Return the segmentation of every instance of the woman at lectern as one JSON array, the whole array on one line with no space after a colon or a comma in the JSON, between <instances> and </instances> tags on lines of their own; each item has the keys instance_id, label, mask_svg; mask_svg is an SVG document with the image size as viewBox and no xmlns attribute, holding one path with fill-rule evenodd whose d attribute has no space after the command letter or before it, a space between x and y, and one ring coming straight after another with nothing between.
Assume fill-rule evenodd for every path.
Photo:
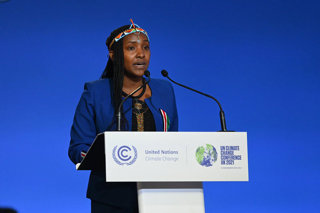
<instances>
[{"instance_id":1,"label":"woman at lectern","mask_svg":"<svg viewBox=\"0 0 320 213\"><path fill-rule=\"evenodd\" d=\"M143 86L139 91L125 101L121 110L122 117L120 126L122 131L178 131L178 119L174 92L171 84L164 80L144 78L144 75L148 68L150 57L150 45L149 37L146 31L135 24L131 20L132 24L123 26L113 31L107 39L106 44L109 51L109 58L105 69L100 79L96 81L85 83L83 92L75 112L73 124L71 130L71 139L69 149L69 157L75 164L81 162L97 134L107 131L115 131L117 126L116 113L123 99L140 86ZM91 171L87 192L87 196L91 201L91 206L92 212L138 212L137 195L136 183L105 183L105 172Z\"/></svg>"}]
</instances>

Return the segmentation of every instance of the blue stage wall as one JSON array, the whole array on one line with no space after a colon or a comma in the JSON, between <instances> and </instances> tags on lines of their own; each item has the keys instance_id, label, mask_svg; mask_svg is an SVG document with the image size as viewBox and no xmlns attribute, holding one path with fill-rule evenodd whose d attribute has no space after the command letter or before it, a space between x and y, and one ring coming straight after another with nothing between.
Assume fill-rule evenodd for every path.
<instances>
[{"instance_id":1,"label":"blue stage wall","mask_svg":"<svg viewBox=\"0 0 320 213\"><path fill-rule=\"evenodd\" d=\"M320 207L319 128L320 56L320 1L249 0L241 1L232 0L224 1L168 1L124 1L45 0L21 1L13 0L0 4L0 142L1 146L0 161L0 207L12 207L21 212L90 212L90 202L85 197L89 172L77 172L68 157L69 133L75 109L83 89L84 82L98 79L105 66L107 58L106 38L113 29L128 23L130 18L147 30L150 36L152 53L150 68L152 77L161 78L160 71L167 68L172 78L217 97L223 105L229 129L248 132L249 170L250 182L217 182L204 184L206 212L318 212ZM210 100L175 86L180 122L180 131L219 131L218 106Z\"/></svg>"}]
</instances>

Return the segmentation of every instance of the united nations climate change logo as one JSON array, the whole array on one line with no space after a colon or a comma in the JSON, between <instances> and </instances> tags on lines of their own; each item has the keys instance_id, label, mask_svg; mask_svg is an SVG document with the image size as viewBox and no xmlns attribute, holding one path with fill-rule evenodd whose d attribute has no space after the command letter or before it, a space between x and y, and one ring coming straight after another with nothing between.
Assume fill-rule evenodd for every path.
<instances>
[{"instance_id":1,"label":"united nations climate change logo","mask_svg":"<svg viewBox=\"0 0 320 213\"><path fill-rule=\"evenodd\" d=\"M136 161L137 157L137 149L133 146L129 146L123 145L125 146L120 146L118 149L118 146L115 146L113 149L113 158L116 163L120 165L130 165L134 163Z\"/></svg>"},{"instance_id":2,"label":"united nations climate change logo","mask_svg":"<svg viewBox=\"0 0 320 213\"><path fill-rule=\"evenodd\" d=\"M207 144L205 145L207 146L202 146L197 148L196 153L196 159L200 165L207 167L208 167L212 166L215 161L216 163L217 157L217 152L213 145Z\"/></svg>"}]
</instances>

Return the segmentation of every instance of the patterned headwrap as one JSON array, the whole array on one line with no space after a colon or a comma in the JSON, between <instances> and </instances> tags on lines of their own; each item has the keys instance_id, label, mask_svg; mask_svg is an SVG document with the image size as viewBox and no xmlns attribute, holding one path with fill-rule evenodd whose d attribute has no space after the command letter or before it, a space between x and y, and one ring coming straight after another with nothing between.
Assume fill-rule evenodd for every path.
<instances>
[{"instance_id":1,"label":"patterned headwrap","mask_svg":"<svg viewBox=\"0 0 320 213\"><path fill-rule=\"evenodd\" d=\"M111 49L112 46L114 42L117 42L126 36L133 33L140 32L146 35L148 39L148 41L150 41L148 35L146 31L138 26L138 25L133 23L132 19L130 19L131 23L132 23L129 28L129 29L126 30L117 35L111 42L108 48Z\"/></svg>"}]
</instances>

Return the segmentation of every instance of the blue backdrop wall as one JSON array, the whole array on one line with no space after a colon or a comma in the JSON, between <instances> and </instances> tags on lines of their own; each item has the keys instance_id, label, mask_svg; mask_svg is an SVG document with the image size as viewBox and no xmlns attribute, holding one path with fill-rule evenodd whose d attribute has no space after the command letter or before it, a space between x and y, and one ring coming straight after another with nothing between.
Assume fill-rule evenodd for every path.
<instances>
[{"instance_id":1,"label":"blue backdrop wall","mask_svg":"<svg viewBox=\"0 0 320 213\"><path fill-rule=\"evenodd\" d=\"M63 0L47 1L42 0L22 1L13 0L0 4L0 141L1 145L0 164L0 206L12 207L21 212L90 212L90 202L85 197L89 172L77 172L68 157L69 133L75 108L82 92L84 82L98 79L105 66L107 58L106 38L113 29L129 23L130 17L150 34L152 55L150 69L152 77L161 78L160 71L167 68L172 78L217 97L223 104L229 129L248 132L249 169L250 182L217 182L204 184L206 208L207 212L317 212L320 207L319 192L319 128L320 56L320 22L320 1L259 0L195 1L181 0L143 1ZM208 99L175 86L181 131L219 131L218 106Z\"/></svg>"}]
</instances>

